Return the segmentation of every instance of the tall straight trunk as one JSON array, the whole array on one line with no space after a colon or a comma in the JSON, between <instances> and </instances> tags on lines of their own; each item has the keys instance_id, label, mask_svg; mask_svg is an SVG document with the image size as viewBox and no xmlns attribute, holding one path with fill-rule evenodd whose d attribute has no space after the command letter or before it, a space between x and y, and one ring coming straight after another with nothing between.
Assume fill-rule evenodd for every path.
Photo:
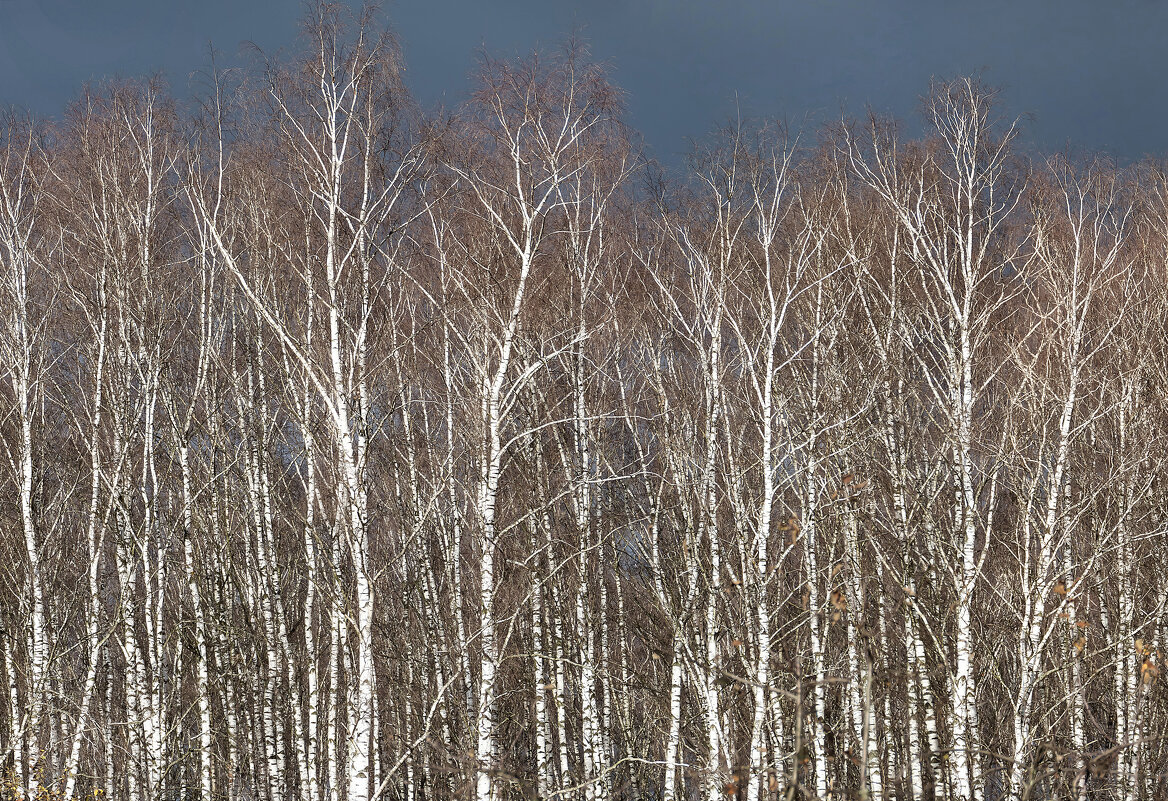
<instances>
[{"instance_id":1,"label":"tall straight trunk","mask_svg":"<svg viewBox=\"0 0 1168 801\"><path fill-rule=\"evenodd\" d=\"M673 655L670 674L669 711L669 725L664 764L663 801L678 801L677 772L680 758L681 736L682 669L681 655L683 644L674 636Z\"/></svg>"},{"instance_id":2,"label":"tall straight trunk","mask_svg":"<svg viewBox=\"0 0 1168 801\"><path fill-rule=\"evenodd\" d=\"M663 801L677 801L679 793L678 780L678 770L680 761L683 678L683 652L686 646L682 638L684 634L675 615L670 615L672 629L670 641L672 652L668 701L669 724L664 756ZM661 499L657 498L651 514L650 537L653 584L661 609L669 614L671 605L664 583L659 520ZM690 587L686 607L691 606L696 587L696 575L690 563L691 572Z\"/></svg>"},{"instance_id":3,"label":"tall straight trunk","mask_svg":"<svg viewBox=\"0 0 1168 801\"><path fill-rule=\"evenodd\" d=\"M881 723L885 744L887 769L886 778L882 783L886 792L896 798L896 794L887 786L895 781L898 793L903 793L906 785L905 767L900 736L893 714L893 699L891 653L894 643L889 631L889 618L886 595L881 589L878 604L878 623L880 650L879 656L881 680L880 684L882 700ZM885 577L882 575L880 587L884 586ZM906 724L905 730L911 731Z\"/></svg>"},{"instance_id":4,"label":"tall straight trunk","mask_svg":"<svg viewBox=\"0 0 1168 801\"><path fill-rule=\"evenodd\" d=\"M750 769L755 775L748 780L747 801L759 801L767 792L767 775L764 752L764 726L768 709L778 710L777 699L771 707L767 697L768 692L772 692L770 671L772 634L769 594L771 568L769 556L772 518L776 492L775 486L773 405L774 359L774 331L772 314L772 335L765 362L761 410L762 418L762 432L760 445L761 463L761 489L754 540L754 558L757 564L752 587L756 618L755 623L756 654L752 687L753 703L749 748ZM781 721L775 720L773 724L781 733Z\"/></svg>"},{"instance_id":5,"label":"tall straight trunk","mask_svg":"<svg viewBox=\"0 0 1168 801\"><path fill-rule=\"evenodd\" d=\"M915 745L921 785L926 776L931 775L942 796L947 797L947 785L941 763L943 757L936 717L938 705L933 687L928 675L928 660L924 633L926 628L923 612L917 602L916 567L910 564L909 596L906 608L906 623L907 651L910 662L910 689L915 726L910 738L910 744ZM928 743L931 763L927 765L920 747L920 743Z\"/></svg>"},{"instance_id":6,"label":"tall straight trunk","mask_svg":"<svg viewBox=\"0 0 1168 801\"><path fill-rule=\"evenodd\" d=\"M29 732L34 758L26 761L25 788L36 787L36 772L47 751L43 743L45 706L43 701L48 695L48 667L49 651L41 551L34 514L34 460L32 430L32 418L35 406L32 366L33 354L27 317L26 270L22 260L16 276L17 292L17 336L20 352L14 383L20 429L20 442L18 456L18 503L27 562L25 580L29 611L26 649L28 669L26 676L23 714L20 728Z\"/></svg>"},{"instance_id":7,"label":"tall straight trunk","mask_svg":"<svg viewBox=\"0 0 1168 801\"><path fill-rule=\"evenodd\" d=\"M625 598L625 572L618 561L616 565L615 590L616 604L616 640L619 646L615 680L619 683L619 705L612 694L608 696L613 707L612 718L618 722L617 731L613 734L620 739L619 749L622 757L628 757L631 753L630 737L633 717L628 652L629 639ZM626 772L632 796L638 797L642 789L639 780L640 772L635 766L629 765Z\"/></svg>"},{"instance_id":8,"label":"tall straight trunk","mask_svg":"<svg viewBox=\"0 0 1168 801\"><path fill-rule=\"evenodd\" d=\"M495 556L496 540L495 517L498 486L502 457L501 410L500 397L504 374L501 366L494 381L485 382L482 401L487 443L483 460L478 503L482 535L479 571L480 590L479 597L481 656L478 700L476 753L478 761L476 788L476 801L493 801L492 773L496 756L495 725L495 677L499 658L495 627L494 603L495 591Z\"/></svg>"},{"instance_id":9,"label":"tall straight trunk","mask_svg":"<svg viewBox=\"0 0 1168 801\"><path fill-rule=\"evenodd\" d=\"M957 426L953 448L953 456L958 473L954 504L954 538L960 550L956 574L958 581L954 619L954 665L951 679L954 801L972 801L980 786L980 753L974 670L973 611L979 566L976 548L977 527L972 450L973 395L972 350L970 331L964 321L969 319L969 309L959 326L959 359L952 376L954 410Z\"/></svg>"},{"instance_id":10,"label":"tall straight trunk","mask_svg":"<svg viewBox=\"0 0 1168 801\"><path fill-rule=\"evenodd\" d=\"M863 576L857 518L853 499L847 499L844 514L845 549L848 566L845 576L846 596L848 600L847 619L848 658L850 671L849 692L853 730L860 758L860 797L882 801L884 792L877 736L875 709L872 693L874 682L874 660L869 656L872 652L870 634L861 630L867 600L862 581Z\"/></svg>"},{"instance_id":11,"label":"tall straight trunk","mask_svg":"<svg viewBox=\"0 0 1168 801\"><path fill-rule=\"evenodd\" d=\"M584 593L577 593L577 635L585 639L578 641L580 664L580 687L582 710L581 731L582 737L584 797L588 801L594 801L602 788L597 785L603 781L601 735L598 700L596 690L596 655L595 632L589 622L590 617L585 610L585 603L581 597ZM587 574L582 573L581 582L587 582Z\"/></svg>"},{"instance_id":12,"label":"tall straight trunk","mask_svg":"<svg viewBox=\"0 0 1168 801\"><path fill-rule=\"evenodd\" d=\"M826 659L823 631L823 611L820 593L820 575L818 531L819 476L818 455L818 421L813 424L807 443L807 459L802 488L802 527L806 573L804 586L809 624L809 646L812 668L814 708L810 739L811 758L814 766L816 798L825 799L828 794L828 771L826 753L826 716L827 694ZM812 370L809 391L812 418L817 418L819 411L819 374L820 358L819 333L822 316L822 292L820 292L816 309L816 326L812 346Z\"/></svg>"},{"instance_id":13,"label":"tall straight trunk","mask_svg":"<svg viewBox=\"0 0 1168 801\"><path fill-rule=\"evenodd\" d=\"M552 592L551 603L555 610L552 614L552 636L555 644L554 663L554 701L556 709L557 753L559 768L559 781L562 788L571 786L572 782L569 746L568 703L566 669L568 658L565 646L565 629L562 612L563 600L560 593Z\"/></svg>"},{"instance_id":14,"label":"tall straight trunk","mask_svg":"<svg viewBox=\"0 0 1168 801\"><path fill-rule=\"evenodd\" d=\"M107 798L114 799L118 797L115 793L117 789L125 779L125 775L119 776L115 774L115 751L117 738L117 732L114 715L115 695L113 676L113 649L108 644L103 650L103 669L105 673L105 723L109 730L105 740L103 752L103 759L102 788Z\"/></svg>"},{"instance_id":15,"label":"tall straight trunk","mask_svg":"<svg viewBox=\"0 0 1168 801\"><path fill-rule=\"evenodd\" d=\"M520 262L518 279L505 326L499 338L494 371L488 369L489 359L484 357L481 394L482 451L477 503L482 540L479 570L479 600L481 653L476 735L476 753L478 768L475 793L477 801L491 801L494 794L491 775L497 754L495 680L499 658L494 607L495 585L495 549L498 544L495 522L500 478L504 454L504 393L510 370L512 355L536 247L530 209L521 202L525 219L524 237L518 251Z\"/></svg>"},{"instance_id":16,"label":"tall straight trunk","mask_svg":"<svg viewBox=\"0 0 1168 801\"><path fill-rule=\"evenodd\" d=\"M90 717L89 710L95 690L102 646L99 628L101 604L99 574L102 547L104 542L104 521L99 522L101 465L99 440L102 417L107 319L103 296L101 325L97 335L97 348L90 436L91 457L90 462L91 477L89 510L87 526L87 539L89 561L87 573L88 591L86 610L86 631L87 665L77 718L65 767L67 771L64 798L69 801L73 798L77 777L80 772L79 758L82 740Z\"/></svg>"},{"instance_id":17,"label":"tall straight trunk","mask_svg":"<svg viewBox=\"0 0 1168 801\"><path fill-rule=\"evenodd\" d=\"M841 611L845 634L848 672L846 685L843 689L846 718L849 729L849 738L858 762L859 795L866 800L869 793L870 768L866 758L867 750L864 701L863 697L866 672L862 650L860 626L862 619L862 602L859 597L858 582L852 579L858 567L856 552L856 523L850 500L847 500L843 515L844 557L851 569L841 576L843 586L840 591L844 600Z\"/></svg>"},{"instance_id":18,"label":"tall straight trunk","mask_svg":"<svg viewBox=\"0 0 1168 801\"><path fill-rule=\"evenodd\" d=\"M144 404L144 428L142 434L142 461L139 489L144 509L142 537L135 542L135 556L141 570L144 590L142 604L145 638L140 644L140 659L137 664L143 733L143 761L148 775L147 786L154 792L163 792L166 777L163 767L166 761L164 740L166 661L162 629L165 617L166 573L169 562L168 543L162 541L156 506L158 484L155 450L155 424L158 396L158 380L155 354L147 355L144 347L139 354L139 361L148 363Z\"/></svg>"},{"instance_id":19,"label":"tall straight trunk","mask_svg":"<svg viewBox=\"0 0 1168 801\"><path fill-rule=\"evenodd\" d=\"M1037 558L1029 581L1023 581L1023 592L1028 593L1019 639L1020 682L1015 707L1014 740L1010 781L1013 798L1022 801L1027 792L1025 779L1033 748L1033 738L1031 734L1033 708L1036 692L1044 667L1044 646L1054 629L1043 630L1046 597L1054 580L1057 550L1055 539L1059 528L1059 502L1063 497L1063 479L1067 464L1070 443L1071 425L1076 402L1079 376L1077 364L1072 370L1068 392L1061 411L1057 450L1051 478L1045 489L1046 507L1038 536ZM1071 359L1076 359L1078 347L1077 341L1072 348ZM1030 550L1028 546L1022 557L1028 559ZM1023 528L1028 531L1031 525L1027 524Z\"/></svg>"},{"instance_id":20,"label":"tall straight trunk","mask_svg":"<svg viewBox=\"0 0 1168 801\"><path fill-rule=\"evenodd\" d=\"M925 622L919 617L922 613L916 601L915 562L913 536L909 529L907 515L905 468L899 434L900 427L890 419L886 427L886 436L893 459L893 497L894 519L903 552L906 573L903 635L907 666L906 677L910 714L909 729L907 733L908 752L906 766L912 798L924 798L925 780L934 772L926 760L922 745L927 744L931 758L937 759L940 755L935 722L935 704L926 675L927 666L924 642L921 631Z\"/></svg>"},{"instance_id":21,"label":"tall straight trunk","mask_svg":"<svg viewBox=\"0 0 1168 801\"><path fill-rule=\"evenodd\" d=\"M610 562L607 546L608 537L605 533L598 550L598 559L601 565L598 577L598 602L600 618L599 643L596 647L595 663L599 681L597 700L597 724L599 728L600 748L598 771L598 795L607 797L612 780L610 776L613 768L614 750L614 727L617 718L612 683L611 635L610 631L609 590L607 576L607 566Z\"/></svg>"},{"instance_id":22,"label":"tall straight trunk","mask_svg":"<svg viewBox=\"0 0 1168 801\"><path fill-rule=\"evenodd\" d=\"M357 647L353 680L355 685L347 746L349 766L346 779L351 801L368 801L372 779L371 764L374 672L371 641L373 610L372 586L365 521L365 491L359 452L360 443L349 417L350 398L345 384L335 259L337 204L330 204L329 242L327 259L330 300L328 319L334 421L343 479L342 494L348 511L346 532L355 576L355 632Z\"/></svg>"},{"instance_id":23,"label":"tall straight trunk","mask_svg":"<svg viewBox=\"0 0 1168 801\"><path fill-rule=\"evenodd\" d=\"M139 489L143 508L143 541L137 542L136 555L140 563L145 594L142 606L147 641L142 642L137 694L143 716L141 720L145 748L143 759L147 776L146 787L152 792L161 792L165 779L164 722L166 715L168 672L168 655L164 653L163 627L167 594L165 587L169 558L169 545L156 518L159 485L155 450L156 442L155 423L159 397L161 364L158 343L150 343L151 335L143 323L149 318L151 298L147 295L141 298L131 324L137 343L137 371L143 394L142 458ZM154 124L154 97L151 93L141 121L142 138L137 141L139 162L145 182L143 202L133 223L138 235L137 266L143 290L153 289L152 271L155 267L154 237L159 205L160 176L155 157L159 136ZM151 565L152 554L158 563Z\"/></svg>"},{"instance_id":24,"label":"tall straight trunk","mask_svg":"<svg viewBox=\"0 0 1168 801\"><path fill-rule=\"evenodd\" d=\"M26 731L31 741L32 755L25 754L16 767L24 771L24 787L35 788L38 764L43 766L45 699L48 695L48 667L49 651L41 551L34 509L34 451L32 418L35 413L37 386L32 372L36 358L33 325L30 318L28 233L18 197L14 200L6 183L2 186L3 216L0 220L0 243L10 271L4 289L11 289L12 308L3 310L6 321L11 320L12 328L5 333L3 370L9 374L19 428L17 452L7 454L14 469L25 563L23 572L24 586L18 594L23 608L27 602L27 624L25 644L24 694L17 697L14 688L12 702L15 708L23 697L22 708L13 715L13 740L23 740ZM17 662L14 652L10 658L14 669ZM15 674L9 674L15 688Z\"/></svg>"},{"instance_id":25,"label":"tall straight trunk","mask_svg":"<svg viewBox=\"0 0 1168 801\"><path fill-rule=\"evenodd\" d=\"M279 725L277 707L281 696L278 677L279 615L275 607L274 592L275 572L272 565L272 550L269 543L272 522L269 502L265 491L267 466L266 450L267 432L262 406L267 400L262 382L263 366L256 355L249 354L246 369L246 388L241 409L243 424L253 433L248 438L244 455L247 474L248 507L251 513L255 544L252 553L255 567L250 582L254 596L253 607L259 611L259 629L263 655L261 663L263 670L258 686L261 703L258 716L264 759L262 773L265 780L267 798L274 801L280 796L279 785L281 778Z\"/></svg>"},{"instance_id":26,"label":"tall straight trunk","mask_svg":"<svg viewBox=\"0 0 1168 801\"><path fill-rule=\"evenodd\" d=\"M876 682L874 660L868 658L865 666L863 696L863 723L862 734L864 766L869 797L875 801L881 801L884 797L884 778L879 749L877 725L877 706L873 695Z\"/></svg>"},{"instance_id":27,"label":"tall straight trunk","mask_svg":"<svg viewBox=\"0 0 1168 801\"><path fill-rule=\"evenodd\" d=\"M1131 480L1125 470L1120 477L1119 517L1116 527L1117 582L1116 625L1111 639L1114 656L1113 688L1115 709L1116 785L1117 801L1131 801L1135 787L1133 774L1138 695L1138 681L1133 661L1134 623L1135 617L1134 560L1130 521L1133 506ZM1133 388L1129 385L1124 387L1124 395L1119 408L1119 453L1125 456L1129 453L1129 430Z\"/></svg>"},{"instance_id":28,"label":"tall straight trunk","mask_svg":"<svg viewBox=\"0 0 1168 801\"><path fill-rule=\"evenodd\" d=\"M343 801L348 801L349 776L346 764L348 758L347 747L346 727L353 724L347 717L349 710L346 700L349 696L345 682L351 680L351 673L345 670L345 661L348 651L348 625L343 614L342 605L339 601L333 604L331 619L331 646L329 654L331 660L328 693L329 705L327 711L329 732L328 737L328 778L330 786L326 793L326 799L334 796ZM334 565L341 565L339 541L334 546ZM335 540L339 540L340 529L338 524Z\"/></svg>"},{"instance_id":29,"label":"tall straight trunk","mask_svg":"<svg viewBox=\"0 0 1168 801\"><path fill-rule=\"evenodd\" d=\"M810 488L805 492L804 507L804 527L803 531L807 569L805 588L808 606L809 626L809 646L812 668L814 714L809 744L811 749L815 773L815 787L818 798L826 798L828 791L828 774L826 748L826 717L827 695L826 659L822 629L823 621L819 585L820 570L817 537L818 527L814 518L817 503L815 490ZM809 473L809 483L813 481L815 473L813 468Z\"/></svg>"},{"instance_id":30,"label":"tall straight trunk","mask_svg":"<svg viewBox=\"0 0 1168 801\"><path fill-rule=\"evenodd\" d=\"M185 442L180 445L179 451L182 476L185 566L188 591L190 595L194 614L194 636L198 657L195 674L195 710L198 720L198 750L196 766L201 800L212 798L213 778L212 733L210 699L209 667L211 643L205 612L206 604L202 596L203 589L194 546L195 539L189 446Z\"/></svg>"},{"instance_id":31,"label":"tall straight trunk","mask_svg":"<svg viewBox=\"0 0 1168 801\"><path fill-rule=\"evenodd\" d=\"M305 480L305 522L303 532L303 557L306 570L303 631L305 656L302 666L305 688L301 716L302 732L298 739L304 755L301 760L306 762L306 787L300 788L309 801L323 801L322 795L319 718L320 698L318 668L319 664L318 617L327 621L329 615L318 611L317 584L320 579L317 550L316 520L317 490L316 447L311 418L312 407L310 389L306 380L300 403L301 435L304 445ZM307 331L312 329L310 312Z\"/></svg>"},{"instance_id":32,"label":"tall straight trunk","mask_svg":"<svg viewBox=\"0 0 1168 801\"><path fill-rule=\"evenodd\" d=\"M137 633L135 605L132 600L137 594L136 567L142 563L124 509L121 514L117 561L120 587L118 644L121 648L125 665L125 672L130 750L131 778L134 783L133 801L151 801L158 786L155 766L158 752L154 748L154 701L147 682L145 660L150 651L149 642Z\"/></svg>"},{"instance_id":33,"label":"tall straight trunk","mask_svg":"<svg viewBox=\"0 0 1168 801\"><path fill-rule=\"evenodd\" d=\"M1086 716L1087 690L1083 673L1083 663L1085 655L1087 616L1082 613L1079 598L1070 598L1068 612L1069 646L1067 650L1069 664L1068 687L1071 709L1071 748L1070 761L1073 778L1074 796L1075 801L1086 801L1088 777L1090 772L1090 757L1087 750ZM1068 537L1067 556L1067 569L1068 581L1080 581L1074 551L1074 545ZM1066 524L1069 530L1071 524L1068 520ZM1069 494L1069 487L1064 494Z\"/></svg>"},{"instance_id":34,"label":"tall straight trunk","mask_svg":"<svg viewBox=\"0 0 1168 801\"><path fill-rule=\"evenodd\" d=\"M297 400L299 428L303 445L305 504L304 510L303 549L305 592L303 610L304 661L301 666L302 678L290 677L297 685L305 685L297 694L296 707L300 715L302 731L295 739L301 777L300 792L310 801L324 801L323 793L332 775L322 757L322 741L328 742L327 732L322 738L320 712L322 704L319 673L321 639L318 633L332 622L331 594L327 591L318 597L319 586L329 587L331 576L321 571L316 516L319 500L316 441L313 422L314 399L312 379L306 374ZM316 301L312 270L307 270L307 288L305 310L305 353L313 353ZM292 377L292 369L286 358L285 374ZM294 652L290 643L288 653Z\"/></svg>"},{"instance_id":35,"label":"tall straight trunk","mask_svg":"<svg viewBox=\"0 0 1168 801\"><path fill-rule=\"evenodd\" d=\"M7 707L8 728L6 746L6 755L12 759L13 778L21 778L27 775L25 741L26 743L26 732L21 707L17 672L18 668L17 661L14 651L14 640L6 638L2 644L5 673L7 680Z\"/></svg>"},{"instance_id":36,"label":"tall straight trunk","mask_svg":"<svg viewBox=\"0 0 1168 801\"><path fill-rule=\"evenodd\" d=\"M756 558L758 559L760 580L757 586L756 640L757 648L754 668L752 693L754 706L751 723L749 748L752 777L748 779L747 801L758 801L767 794L767 776L765 746L765 725L768 712L774 713L779 710L777 699L768 699L768 694L771 690L771 641L772 637L768 593L768 579L769 567L766 554L765 538L757 547ZM782 732L781 718L775 718L771 724L777 731ZM758 537L766 530L760 526Z\"/></svg>"},{"instance_id":37,"label":"tall straight trunk","mask_svg":"<svg viewBox=\"0 0 1168 801\"><path fill-rule=\"evenodd\" d=\"M363 766L358 765L357 777L364 785L362 798L370 798L378 784L377 761L378 700L372 638L375 600L374 569L371 562L367 512L368 494L364 472L367 459L368 431L371 424L367 358L366 323L370 318L371 264L367 230L374 142L366 137L364 144L362 199L356 235L361 274L360 293L360 325L354 340L353 369L355 373L355 406L357 417L354 425L352 466L349 483L356 500L351 511L352 529L358 533L355 537L359 571L356 584L358 607L359 644L358 655L360 660L357 704L361 709L360 720L367 721L367 728L358 727L354 732L354 741L363 742L366 753ZM362 779L361 767L366 775Z\"/></svg>"},{"instance_id":38,"label":"tall straight trunk","mask_svg":"<svg viewBox=\"0 0 1168 801\"><path fill-rule=\"evenodd\" d=\"M717 432L719 428L722 402L721 393L722 305L720 295L709 330L711 338L707 358L705 428L704 435L705 451L701 487L701 511L700 530L708 541L709 552L708 581L705 610L705 658L703 682L707 735L706 801L721 801L724 786L722 764L722 725L720 715L720 695L717 683L721 669L718 639L719 609L721 598L721 556L717 514L716 484L718 447Z\"/></svg>"},{"instance_id":39,"label":"tall straight trunk","mask_svg":"<svg viewBox=\"0 0 1168 801\"><path fill-rule=\"evenodd\" d=\"M604 775L601 741L600 701L596 689L596 633L592 624L589 585L592 574L590 554L593 546L592 451L585 394L585 364L582 344L588 334L584 324L583 291L581 286L576 313L579 321L573 353L574 416L573 425L576 468L573 478L578 541L577 566L579 579L576 596L576 623L579 648L581 706L582 710L581 733L584 793L585 801L592 801L604 792L601 783Z\"/></svg>"},{"instance_id":40,"label":"tall straight trunk","mask_svg":"<svg viewBox=\"0 0 1168 801\"><path fill-rule=\"evenodd\" d=\"M532 568L531 619L533 651L533 677L536 717L536 762L537 790L541 799L548 798L554 783L551 722L547 699L549 688L555 685L548 682L545 656L547 647L543 621L544 594L542 574L542 559L537 558ZM542 546L534 521L531 525L531 554L539 554Z\"/></svg>"},{"instance_id":41,"label":"tall straight trunk","mask_svg":"<svg viewBox=\"0 0 1168 801\"><path fill-rule=\"evenodd\" d=\"M590 575L587 544L581 543L577 555L579 582L575 596L575 612L577 657L580 668L579 686L581 705L580 743L583 759L582 779L585 801L593 801L599 789L596 784L602 779L600 767L600 726L596 688L595 632L591 623L592 617L588 609L588 586Z\"/></svg>"},{"instance_id":42,"label":"tall straight trunk","mask_svg":"<svg viewBox=\"0 0 1168 801\"><path fill-rule=\"evenodd\" d=\"M542 737L544 783L549 794L560 793L571 784L568 751L566 680L563 618L558 594L542 572L544 557L537 557L533 570L537 584L533 589L533 632L538 635L540 647L535 648L537 695L537 740ZM549 565L556 563L551 508L548 496L548 473L539 439L533 436L532 446L536 477L537 499L539 514L532 514L532 553L537 555L544 551ZM548 701L549 691L556 716L554 733ZM552 651L550 672L547 667L547 651ZM544 630L544 618L550 622L550 631ZM547 684L541 684L548 672ZM558 764L559 786L556 781ZM536 620L537 605L540 616Z\"/></svg>"},{"instance_id":43,"label":"tall straight trunk","mask_svg":"<svg viewBox=\"0 0 1168 801\"><path fill-rule=\"evenodd\" d=\"M450 538L448 547L449 573L453 596L452 607L458 644L458 658L467 715L475 708L473 696L474 686L471 665L469 643L466 626L462 572L463 529L455 464L455 446L454 409L455 385L451 354L451 334L449 321L444 318L442 342L443 352L443 387L445 395L445 461L443 468L448 509ZM446 262L442 259L442 306L446 307L447 279Z\"/></svg>"}]
</instances>

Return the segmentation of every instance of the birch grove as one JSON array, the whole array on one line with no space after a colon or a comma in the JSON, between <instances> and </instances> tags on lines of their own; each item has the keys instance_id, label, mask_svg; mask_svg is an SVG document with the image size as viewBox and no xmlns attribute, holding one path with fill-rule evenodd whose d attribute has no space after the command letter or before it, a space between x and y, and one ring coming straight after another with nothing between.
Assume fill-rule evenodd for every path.
<instances>
[{"instance_id":1,"label":"birch grove","mask_svg":"<svg viewBox=\"0 0 1168 801\"><path fill-rule=\"evenodd\" d=\"M467 102L452 111L423 112L407 95L399 47L374 13L311 5L297 47L248 71L209 71L197 100L180 104L158 80L92 85L54 122L7 115L0 124L0 764L4 799L289 801L863 799L1151 801L1168 795L1168 701L1161 672L1168 643L1168 170L1026 151L990 87L964 77L928 87L919 138L876 115L802 132L740 119L696 144L684 170L666 171L647 157L625 118L625 97L580 43L518 60L482 58Z\"/></svg>"}]
</instances>

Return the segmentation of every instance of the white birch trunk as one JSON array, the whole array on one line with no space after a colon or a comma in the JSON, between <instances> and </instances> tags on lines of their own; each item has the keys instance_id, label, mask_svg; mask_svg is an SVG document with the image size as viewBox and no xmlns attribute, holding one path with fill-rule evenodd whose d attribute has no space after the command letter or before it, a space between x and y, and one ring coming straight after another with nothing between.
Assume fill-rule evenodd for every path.
<instances>
[{"instance_id":1,"label":"white birch trunk","mask_svg":"<svg viewBox=\"0 0 1168 801\"><path fill-rule=\"evenodd\" d=\"M80 770L79 762L81 743L89 721L89 709L94 694L102 644L99 631L100 605L99 569L102 546L104 542L104 521L99 522L101 463L99 437L102 415L107 320L103 292L101 325L97 335L97 348L90 440L91 454L90 466L91 476L89 512L87 526L87 539L89 562L87 573L89 594L87 598L86 619L87 668L77 718L65 767L66 775L64 794L66 801L73 800L77 776Z\"/></svg>"},{"instance_id":2,"label":"white birch trunk","mask_svg":"<svg viewBox=\"0 0 1168 801\"><path fill-rule=\"evenodd\" d=\"M1120 479L1120 512L1116 527L1117 543L1117 618L1112 643L1115 659L1114 680L1116 765L1115 769L1117 801L1131 801L1135 787L1133 772L1134 766L1133 756L1138 684L1133 656L1135 606L1134 602L1133 573L1134 562L1129 523L1132 504L1132 494L1130 480L1125 472ZM1132 389L1129 385L1124 388L1124 394L1119 410L1119 452L1126 455L1128 451L1128 433L1132 399Z\"/></svg>"},{"instance_id":3,"label":"white birch trunk","mask_svg":"<svg viewBox=\"0 0 1168 801\"><path fill-rule=\"evenodd\" d=\"M681 653L683 645L675 636L673 646L673 656L670 674L670 685L669 707L670 721L666 747L663 789L663 801L676 801L678 797L677 772L679 763L681 735L682 669Z\"/></svg>"},{"instance_id":4,"label":"white birch trunk","mask_svg":"<svg viewBox=\"0 0 1168 801\"><path fill-rule=\"evenodd\" d=\"M758 801L767 794L767 775L764 750L764 724L769 706L767 697L771 680L770 670L772 633L769 594L771 568L769 558L771 523L776 492L773 459L773 432L774 330L772 313L772 336L767 354L761 407L762 421L762 434L760 443L762 488L757 515L754 556L757 566L753 583L757 648L753 680L753 713L750 732L750 769L755 775L748 780L747 801ZM772 722L778 731L782 731L781 720ZM778 709L777 699L772 708Z\"/></svg>"},{"instance_id":5,"label":"white birch trunk","mask_svg":"<svg viewBox=\"0 0 1168 801\"><path fill-rule=\"evenodd\" d=\"M957 429L953 452L959 477L954 507L955 540L959 545L958 581L955 616L954 665L951 682L953 749L953 775L954 801L973 801L975 793L980 786L978 728L973 659L974 650L972 613L979 566L976 549L977 530L975 508L971 429L973 412L972 347L968 327L960 323L960 360L953 378L953 391Z\"/></svg>"},{"instance_id":6,"label":"white birch trunk","mask_svg":"<svg viewBox=\"0 0 1168 801\"><path fill-rule=\"evenodd\" d=\"M533 650L534 690L536 718L536 768L539 798L548 799L554 783L552 768L552 738L551 723L547 700L548 690L556 685L548 683L546 665L546 645L543 623L543 601L542 560L537 559L533 567L531 615ZM531 542L532 554L538 554L542 546L534 522L531 527Z\"/></svg>"}]
</instances>

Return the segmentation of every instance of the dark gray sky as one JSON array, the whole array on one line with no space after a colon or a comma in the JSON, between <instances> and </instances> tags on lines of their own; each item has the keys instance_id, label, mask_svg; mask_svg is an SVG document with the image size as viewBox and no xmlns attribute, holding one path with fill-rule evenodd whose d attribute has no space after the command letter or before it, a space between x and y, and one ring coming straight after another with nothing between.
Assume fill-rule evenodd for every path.
<instances>
[{"instance_id":1,"label":"dark gray sky","mask_svg":"<svg viewBox=\"0 0 1168 801\"><path fill-rule=\"evenodd\" d=\"M1168 2L1159 0L661 0L398 0L386 3L386 15L402 42L410 88L424 105L460 103L481 46L496 55L514 55L554 46L579 27L596 57L611 64L613 79L628 92L629 121L642 132L653 155L675 164L690 142L734 114L736 95L748 116L778 116L794 123L837 118L841 110L860 113L865 106L911 118L931 76L948 77L982 70L986 81L1002 86L1008 112L1033 114L1026 139L1043 148L1109 152L1123 161L1168 154ZM141 76L161 69L178 95L186 93L190 73L207 65L207 42L213 42L225 61L240 63L240 42L252 41L270 53L293 43L302 6L295 0L0 0L0 105L16 104L44 116L54 116L86 80L112 75Z\"/></svg>"}]
</instances>

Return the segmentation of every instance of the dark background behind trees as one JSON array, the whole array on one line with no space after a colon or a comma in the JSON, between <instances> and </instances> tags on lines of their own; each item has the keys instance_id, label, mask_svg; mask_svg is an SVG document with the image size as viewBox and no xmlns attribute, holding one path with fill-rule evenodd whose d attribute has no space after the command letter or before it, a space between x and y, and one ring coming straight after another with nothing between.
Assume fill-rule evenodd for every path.
<instances>
[{"instance_id":1,"label":"dark background behind trees","mask_svg":"<svg viewBox=\"0 0 1168 801\"><path fill-rule=\"evenodd\" d=\"M1106 152L1125 162L1168 155L1161 136L1168 91L1160 77L1168 68L1159 33L1168 25L1168 6L1144 0L1035 2L923 3L916 0L829 0L817 3L747 0L628 0L624 2L505 0L487 4L466 0L395 0L383 6L400 38L408 70L404 81L423 106L456 107L468 97L468 78L482 50L511 57L538 48L553 48L570 31L582 34L630 97L628 119L645 137L651 156L673 167L681 166L692 141L704 137L712 121L730 118L740 105L748 114L785 118L804 128L872 107L902 119L915 137L922 132L916 113L919 99L932 75L985 74L1008 91L1004 101L1011 115L1034 114L1024 133L1026 142L1049 151L1072 145ZM149 0L0 0L0 100L55 119L84 82L160 72L183 101L202 92L200 77L212 43L220 66L250 63L253 43L270 56L288 48L295 36L302 3L274 0L156 3Z\"/></svg>"}]
</instances>

